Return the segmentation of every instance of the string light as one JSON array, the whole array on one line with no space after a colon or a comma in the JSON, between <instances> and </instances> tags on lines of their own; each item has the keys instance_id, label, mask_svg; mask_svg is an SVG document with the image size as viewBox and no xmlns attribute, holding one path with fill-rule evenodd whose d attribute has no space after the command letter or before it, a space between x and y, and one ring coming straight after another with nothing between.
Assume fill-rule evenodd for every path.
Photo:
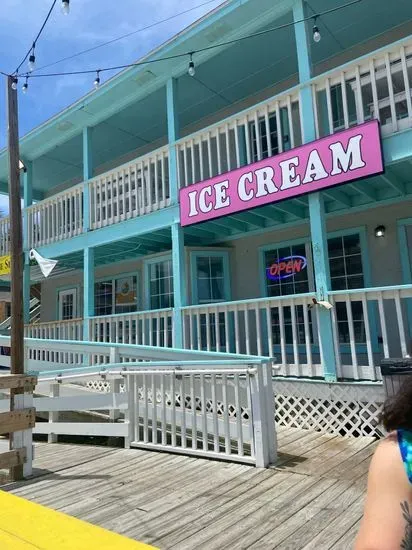
<instances>
[{"instance_id":1,"label":"string light","mask_svg":"<svg viewBox=\"0 0 412 550\"><path fill-rule=\"evenodd\" d=\"M196 76L195 75L195 65L193 61L193 52L192 52L188 55L190 55L190 59L188 69L188 74L192 77Z\"/></svg>"},{"instance_id":2,"label":"string light","mask_svg":"<svg viewBox=\"0 0 412 550\"><path fill-rule=\"evenodd\" d=\"M63 14L65 15L69 15L70 11L70 0L62 0L61 9Z\"/></svg>"},{"instance_id":3,"label":"string light","mask_svg":"<svg viewBox=\"0 0 412 550\"><path fill-rule=\"evenodd\" d=\"M316 25L317 17L316 15L314 18L314 24L312 32L313 32L313 39L315 43L319 43L321 39L321 35L318 26Z\"/></svg>"},{"instance_id":4,"label":"string light","mask_svg":"<svg viewBox=\"0 0 412 550\"><path fill-rule=\"evenodd\" d=\"M33 72L35 69L35 45L33 42L33 45L31 53L29 57L28 66L28 68L29 72Z\"/></svg>"},{"instance_id":5,"label":"string light","mask_svg":"<svg viewBox=\"0 0 412 550\"><path fill-rule=\"evenodd\" d=\"M98 89L100 85L100 70L97 70L96 73L96 77L94 81L94 85L95 89Z\"/></svg>"},{"instance_id":6,"label":"string light","mask_svg":"<svg viewBox=\"0 0 412 550\"><path fill-rule=\"evenodd\" d=\"M98 70L94 69L90 69L75 71L60 72L40 74L30 74L30 77L36 77L41 78L78 75L91 74L97 72L117 71L119 70L142 66L163 61L181 58L190 55L190 60L187 73L191 76L195 76L195 65L192 58L195 53L203 52L230 45L251 38L264 35L279 30L290 27L309 20L314 20L313 33L313 38L315 42L319 42L321 38L320 31L316 24L317 18L343 9L363 1L364 0L352 0L344 4L323 11L309 17L279 25L279 26L266 29L247 35L238 38L232 39L184 53L177 54L155 59L151 59L129 64L107 67ZM19 73L17 69L14 75L26 77L28 73ZM69 9L70 0L62 0L62 7L65 3ZM95 86L100 84L100 78L95 78Z\"/></svg>"},{"instance_id":7,"label":"string light","mask_svg":"<svg viewBox=\"0 0 412 550\"><path fill-rule=\"evenodd\" d=\"M18 84L18 79L15 77L14 76L11 86L13 90L17 90Z\"/></svg>"},{"instance_id":8,"label":"string light","mask_svg":"<svg viewBox=\"0 0 412 550\"><path fill-rule=\"evenodd\" d=\"M26 80L22 87L22 91L25 95L27 93L28 89L28 77L26 77Z\"/></svg>"}]
</instances>

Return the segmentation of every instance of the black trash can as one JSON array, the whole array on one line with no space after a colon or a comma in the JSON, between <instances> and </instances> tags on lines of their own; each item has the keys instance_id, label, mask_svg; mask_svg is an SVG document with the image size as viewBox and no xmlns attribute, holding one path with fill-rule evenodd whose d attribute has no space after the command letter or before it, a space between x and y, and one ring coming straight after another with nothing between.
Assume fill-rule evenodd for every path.
<instances>
[{"instance_id":1,"label":"black trash can","mask_svg":"<svg viewBox=\"0 0 412 550\"><path fill-rule=\"evenodd\" d=\"M382 360L380 365L386 397L391 397L398 393L403 383L408 377L412 377L412 358L401 358L397 359L388 359Z\"/></svg>"}]
</instances>

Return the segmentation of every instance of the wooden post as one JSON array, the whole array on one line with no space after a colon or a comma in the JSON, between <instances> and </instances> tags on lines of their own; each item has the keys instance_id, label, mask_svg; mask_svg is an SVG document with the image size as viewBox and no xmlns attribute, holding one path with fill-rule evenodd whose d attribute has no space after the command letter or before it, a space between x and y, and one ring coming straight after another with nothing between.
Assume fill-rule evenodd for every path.
<instances>
[{"instance_id":1,"label":"wooden post","mask_svg":"<svg viewBox=\"0 0 412 550\"><path fill-rule=\"evenodd\" d=\"M24 331L23 308L23 257L22 234L22 218L20 188L19 151L18 112L17 90L13 89L14 76L7 76L8 131L8 145L10 220L11 262L11 315L12 319L11 328L11 374L24 374ZM23 466L19 465L11 469L11 476L13 480L23 479ZM12 389L10 400L11 411L15 409L15 396L22 393L23 389ZM14 449L14 439L11 433L10 438L10 450Z\"/></svg>"}]
</instances>

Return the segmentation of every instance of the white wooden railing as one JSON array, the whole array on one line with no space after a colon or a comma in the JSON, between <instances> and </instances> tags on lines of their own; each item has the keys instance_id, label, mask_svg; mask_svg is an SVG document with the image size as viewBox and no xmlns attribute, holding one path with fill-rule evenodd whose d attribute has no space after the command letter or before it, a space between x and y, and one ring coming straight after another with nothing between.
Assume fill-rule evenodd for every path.
<instances>
[{"instance_id":1,"label":"white wooden railing","mask_svg":"<svg viewBox=\"0 0 412 550\"><path fill-rule=\"evenodd\" d=\"M92 179L89 183L90 197L90 227L94 229L146 214L164 208L170 204L170 196L168 162L168 148L164 147Z\"/></svg>"},{"instance_id":2,"label":"white wooden railing","mask_svg":"<svg viewBox=\"0 0 412 550\"><path fill-rule=\"evenodd\" d=\"M317 309L309 310L314 294L303 294L294 296L245 300L236 302L217 303L184 308L184 326L185 348L223 351L240 354L250 354L274 356L281 367L279 374L287 376L298 376L323 377L323 371L319 350L316 354L312 344L319 340L318 336Z\"/></svg>"},{"instance_id":3,"label":"white wooden railing","mask_svg":"<svg viewBox=\"0 0 412 550\"><path fill-rule=\"evenodd\" d=\"M337 360L337 370L338 376L352 379L367 379L374 380L381 379L379 365L382 358L412 357L412 285L405 285L383 288L375 288L355 290L344 292L332 292L329 299L334 306L332 312L335 352Z\"/></svg>"},{"instance_id":4,"label":"white wooden railing","mask_svg":"<svg viewBox=\"0 0 412 550\"><path fill-rule=\"evenodd\" d=\"M259 299L184 307L185 331L185 347L191 349L274 356L280 366L279 375L305 377L323 377L323 371L318 318L319 306L312 307L313 293L284 297ZM380 289L365 289L330 293L329 299L333 306L331 312L338 377L346 379L381 380L379 365L382 358L412 356L412 284Z\"/></svg>"},{"instance_id":5,"label":"white wooden railing","mask_svg":"<svg viewBox=\"0 0 412 550\"><path fill-rule=\"evenodd\" d=\"M182 187L198 182L254 162L300 145L302 141L301 134L299 106L299 92L296 87L291 93L283 94L189 136L180 141L178 145L179 163L179 182Z\"/></svg>"},{"instance_id":6,"label":"white wooden railing","mask_svg":"<svg viewBox=\"0 0 412 550\"><path fill-rule=\"evenodd\" d=\"M69 238L81 234L83 230L83 185L80 184L36 204L30 207L26 210L28 221L27 220L29 230L28 243L29 247L33 248Z\"/></svg>"},{"instance_id":7,"label":"white wooden railing","mask_svg":"<svg viewBox=\"0 0 412 550\"><path fill-rule=\"evenodd\" d=\"M194 456L203 456L253 464L264 468L276 460L276 442L271 365L259 360L239 360L220 365L210 361L189 361L166 365L154 362L143 363L120 370L114 366L103 375L98 371L87 373L74 369L56 376L41 373L36 393L46 397L37 397L33 402L38 413L49 412L49 422L39 422L33 431L37 434L48 434L50 443L56 441L58 434L81 436L115 436L124 438L126 446L181 453ZM86 389L85 384L101 379L110 388L110 392L98 393ZM105 421L97 422L86 415L88 411L110 411L111 422ZM82 419L71 422L67 415L72 411L84 411ZM59 421L59 413L65 413L65 421ZM124 421L116 422L120 417L124 417Z\"/></svg>"},{"instance_id":8,"label":"white wooden railing","mask_svg":"<svg viewBox=\"0 0 412 550\"><path fill-rule=\"evenodd\" d=\"M29 324L25 326L25 337L30 338L57 340L82 340L83 336L83 319L79 318L74 320L58 321L44 322Z\"/></svg>"},{"instance_id":9,"label":"white wooden railing","mask_svg":"<svg viewBox=\"0 0 412 550\"><path fill-rule=\"evenodd\" d=\"M0 256L9 255L10 253L10 222L9 217L5 217L0 219Z\"/></svg>"},{"instance_id":10,"label":"white wooden railing","mask_svg":"<svg viewBox=\"0 0 412 550\"><path fill-rule=\"evenodd\" d=\"M174 342L173 323L173 309L165 309L107 316L97 316L90 319L90 332L92 340L98 342L107 342L156 346L172 347Z\"/></svg>"},{"instance_id":11,"label":"white wooden railing","mask_svg":"<svg viewBox=\"0 0 412 550\"><path fill-rule=\"evenodd\" d=\"M363 122L375 118L380 120L383 135L388 135L412 126L412 104L411 93L412 71L412 40L407 39L387 47L328 73L327 77L321 76L313 81L314 99L314 109L316 117L317 136L321 137Z\"/></svg>"}]
</instances>

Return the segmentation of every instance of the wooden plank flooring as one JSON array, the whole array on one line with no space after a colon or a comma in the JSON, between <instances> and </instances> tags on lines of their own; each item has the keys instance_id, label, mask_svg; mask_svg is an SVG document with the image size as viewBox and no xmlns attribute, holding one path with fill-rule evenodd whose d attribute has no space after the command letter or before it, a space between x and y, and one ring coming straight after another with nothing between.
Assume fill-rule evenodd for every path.
<instances>
[{"instance_id":1,"label":"wooden plank flooring","mask_svg":"<svg viewBox=\"0 0 412 550\"><path fill-rule=\"evenodd\" d=\"M4 486L5 490L162 549L231 549L338 550L351 549L362 513L367 471L376 443L372 438L347 438L294 429L279 429L279 461L275 468L264 470L243 465L148 451L91 446L36 443L34 479Z\"/></svg>"}]
</instances>

